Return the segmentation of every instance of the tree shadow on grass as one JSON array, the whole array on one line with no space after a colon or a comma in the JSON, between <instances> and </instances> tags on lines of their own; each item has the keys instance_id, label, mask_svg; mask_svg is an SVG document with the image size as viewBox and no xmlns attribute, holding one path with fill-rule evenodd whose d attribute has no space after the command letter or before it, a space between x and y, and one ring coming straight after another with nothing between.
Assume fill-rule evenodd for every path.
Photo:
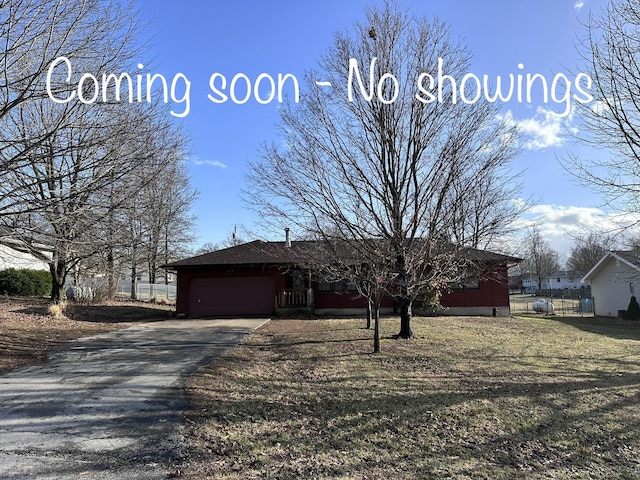
<instances>
[{"instance_id":1,"label":"tree shadow on grass","mask_svg":"<svg viewBox=\"0 0 640 480\"><path fill-rule=\"evenodd\" d=\"M625 320L616 318L600 317L561 317L551 316L547 319L570 326L586 332L607 336L611 338L625 340L635 340L640 341L640 321Z\"/></svg>"},{"instance_id":2,"label":"tree shadow on grass","mask_svg":"<svg viewBox=\"0 0 640 480\"><path fill-rule=\"evenodd\" d=\"M281 396L281 380L261 380L260 386L247 379L239 380L238 391L246 392L241 398L227 399L221 394L195 407L188 415L191 425L199 429L208 421L208 428L200 438L204 449L209 452L207 462L221 469L209 473L223 475L225 466L242 465L257 474L269 474L279 478L343 477L356 474L372 478L527 478L527 474L549 479L556 475L571 478L635 478L640 471L640 417L634 413L640 393L640 381L634 373L608 374L593 369L584 377L561 382L552 377L535 375L511 380L500 376L445 376L438 386L417 375L395 385L370 385L357 377L334 378L329 382L303 382L288 387L286 395ZM200 417L201 408L206 408L206 415Z\"/></svg>"}]
</instances>

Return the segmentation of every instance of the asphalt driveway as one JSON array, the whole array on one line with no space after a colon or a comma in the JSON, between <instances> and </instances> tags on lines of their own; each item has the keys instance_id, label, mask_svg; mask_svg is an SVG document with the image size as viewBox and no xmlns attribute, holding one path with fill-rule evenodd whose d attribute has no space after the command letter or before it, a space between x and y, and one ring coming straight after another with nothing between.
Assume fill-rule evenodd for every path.
<instances>
[{"instance_id":1,"label":"asphalt driveway","mask_svg":"<svg viewBox=\"0 0 640 480\"><path fill-rule=\"evenodd\" d=\"M265 321L261 319L236 319L156 322L129 328L68 343L50 355L46 363L0 375L0 478L5 479L134 479L166 479L172 466L181 460L184 446L178 430L181 413L185 406L182 386L187 377L200 367L209 363Z\"/></svg>"}]
</instances>

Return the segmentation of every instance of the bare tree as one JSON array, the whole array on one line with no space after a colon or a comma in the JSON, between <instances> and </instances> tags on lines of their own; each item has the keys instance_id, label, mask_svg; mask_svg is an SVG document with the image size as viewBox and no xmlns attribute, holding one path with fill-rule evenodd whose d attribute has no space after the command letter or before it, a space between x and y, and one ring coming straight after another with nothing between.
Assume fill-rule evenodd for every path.
<instances>
[{"instance_id":1,"label":"bare tree","mask_svg":"<svg viewBox=\"0 0 640 480\"><path fill-rule=\"evenodd\" d=\"M585 274L612 248L613 244L612 238L608 236L599 234L592 233L585 236L578 237L575 244L570 253L567 262L567 268Z\"/></svg>"},{"instance_id":2,"label":"bare tree","mask_svg":"<svg viewBox=\"0 0 640 480\"><path fill-rule=\"evenodd\" d=\"M601 149L609 150L591 158L571 156L563 162L567 171L575 176L577 180L593 189L603 197L609 206L621 212L637 212L639 207L638 201L640 188L640 106L637 95L640 90L640 4L635 0L610 0L607 8L597 17L589 18L587 37L581 44L580 52L586 64L586 70L593 81L592 90L595 101L591 104L578 106L582 121L579 139Z\"/></svg>"},{"instance_id":3,"label":"bare tree","mask_svg":"<svg viewBox=\"0 0 640 480\"><path fill-rule=\"evenodd\" d=\"M529 269L529 273L534 275L538 283L538 288L542 289L544 279L548 277L551 273L558 271L560 269L559 256L558 252L552 248L544 238L538 227L535 227L530 230L525 242L525 261L523 264Z\"/></svg>"},{"instance_id":4,"label":"bare tree","mask_svg":"<svg viewBox=\"0 0 640 480\"><path fill-rule=\"evenodd\" d=\"M478 195L496 193L489 178L496 180L496 189L505 188L498 175L515 152L515 132L497 119L497 105L480 100L474 103L461 102L451 82L435 87L441 89L442 99L430 102L416 97L418 79L423 72L438 72L438 58L445 59L447 74L459 79L468 71L470 54L463 45L451 39L447 25L436 19L417 18L387 3L382 9L368 9L364 23L355 23L352 31L336 35L334 45L320 61L319 69L307 74L308 92L297 105L290 104L281 110L280 132L284 140L278 144L264 145L259 160L251 164L246 198L272 227L295 226L297 230L328 241L352 242L363 262L378 265L379 256L392 259L386 276L393 279L388 289L397 299L400 307L400 338L411 338L411 309L413 300L427 292L439 292L460 275L459 265L453 259L462 239L452 233L465 229L453 227L464 208L478 201ZM475 235L463 235L465 242L480 244L513 219L500 200L494 207L499 213L492 228L478 228ZM359 88L354 66L356 62L364 93ZM384 251L380 253L380 244L369 240L383 241ZM320 85L330 81L332 90Z\"/></svg>"},{"instance_id":5,"label":"bare tree","mask_svg":"<svg viewBox=\"0 0 640 480\"><path fill-rule=\"evenodd\" d=\"M59 109L57 117L50 117L48 123L40 122L39 129L33 129L28 138L22 137L20 129L13 128L25 120L19 108L27 102L40 102L49 97L45 83L51 62L61 56L83 60L92 59L93 67L107 67L114 64L114 60L134 56L140 49L134 42L140 30L134 5L112 0L87 0L80 2L73 0L0 0L0 113L0 184L3 183L4 174L29 157L31 151L55 133L66 120L68 109ZM0 216L4 213L4 206L12 192L0 186ZM54 87L56 94L68 95L74 86L65 82Z\"/></svg>"},{"instance_id":6,"label":"bare tree","mask_svg":"<svg viewBox=\"0 0 640 480\"><path fill-rule=\"evenodd\" d=\"M357 241L341 239L335 236L327 236L325 232L320 242L312 242L313 247L306 254L309 265L323 281L338 282L353 286L360 296L367 300L367 321L366 328L370 330L372 321L374 330L373 345L373 353L380 353L380 306L384 297L388 292L388 287L393 283L395 258L388 247L388 242L370 239Z\"/></svg>"},{"instance_id":7,"label":"bare tree","mask_svg":"<svg viewBox=\"0 0 640 480\"><path fill-rule=\"evenodd\" d=\"M467 201L454 203L451 215L450 236L456 244L478 249L482 249L491 247L499 249L498 243L519 229L512 220L518 217L530 207L530 203L519 198L521 187L516 176L510 175L506 169L496 169L486 172L481 172L474 187L473 195L467 195ZM468 179L463 177L454 180L453 188L457 190L460 194L469 187Z\"/></svg>"},{"instance_id":8,"label":"bare tree","mask_svg":"<svg viewBox=\"0 0 640 480\"><path fill-rule=\"evenodd\" d=\"M139 273L145 272L149 274L149 281L155 284L160 263L166 263L185 255L186 245L192 241L191 235L194 220L190 209L197 192L190 184L190 178L183 161L185 155L185 139L180 129L175 128L162 117L158 119L152 117L139 117L135 138L141 145L138 157L131 163L132 169L118 179L110 179L109 188L104 190L99 202L104 210L103 221L99 226L103 248L97 260L101 269L108 273L109 292L115 292L115 279L126 271L130 273L132 286L131 293L135 296L135 284ZM150 121L154 123L147 129L142 127ZM165 272L165 284L168 280Z\"/></svg>"},{"instance_id":9,"label":"bare tree","mask_svg":"<svg viewBox=\"0 0 640 480\"><path fill-rule=\"evenodd\" d=\"M144 226L144 247L150 283L156 283L157 277L161 264L168 264L171 260L176 259L176 249L191 242L194 218L190 213L190 208L197 195L197 191L190 185L190 178L185 166L180 160L183 156L182 148L177 145L165 152L161 162L154 162L146 175L151 180L145 182L141 190L141 195L133 201L138 201L143 205L144 213L140 216ZM165 273L165 284L167 278Z\"/></svg>"},{"instance_id":10,"label":"bare tree","mask_svg":"<svg viewBox=\"0 0 640 480\"><path fill-rule=\"evenodd\" d=\"M238 229L235 225L232 230L229 231L227 238L218 243L209 241L205 242L194 250L190 252L191 256L204 254L223 249L237 246L246 243L245 236L248 232L243 229L238 234Z\"/></svg>"},{"instance_id":11,"label":"bare tree","mask_svg":"<svg viewBox=\"0 0 640 480\"><path fill-rule=\"evenodd\" d=\"M93 112L89 115L82 111L75 112L70 123L57 131L37 148L32 149L28 160L20 168L14 167L7 174L6 184L14 191L10 198L13 203L12 208L7 208L2 219L4 223L11 222L11 230L25 239L34 238L51 247L53 253L50 263L54 286L52 296L53 301L58 301L68 272L80 262L100 252L106 243L102 237L104 221L116 206L103 193L108 192L113 181L120 181L135 169L143 156L149 154L142 140L141 117L125 110L115 112L110 109L102 110L102 115ZM27 134L29 129L38 127L38 123L35 119L22 125ZM134 131L131 127L135 116L138 129ZM15 224L15 219L23 219L21 224Z\"/></svg>"},{"instance_id":12,"label":"bare tree","mask_svg":"<svg viewBox=\"0 0 640 480\"><path fill-rule=\"evenodd\" d=\"M39 2L8 0L0 18L5 35L2 94L4 105L0 111L0 161L5 168L0 169L0 218L8 230L21 237L25 244L47 245L53 256L49 259L53 282L52 300L58 301L68 272L85 267L101 254L106 254L109 273L113 271L115 235L119 211L131 196L132 180L136 178L151 179L157 172L140 177L139 168L153 159L166 157L165 145L177 138L165 119L167 114L158 103L138 104L105 101L94 103L84 101L74 87L83 72L89 72L99 79L103 73L125 72L141 50L139 39L141 30L135 9L119 1L89 0L81 2L62 0ZM74 72L56 71L50 75L43 73L53 58L63 55L73 60ZM69 101L55 103L44 91ZM165 143L149 141L157 136Z\"/></svg>"}]
</instances>

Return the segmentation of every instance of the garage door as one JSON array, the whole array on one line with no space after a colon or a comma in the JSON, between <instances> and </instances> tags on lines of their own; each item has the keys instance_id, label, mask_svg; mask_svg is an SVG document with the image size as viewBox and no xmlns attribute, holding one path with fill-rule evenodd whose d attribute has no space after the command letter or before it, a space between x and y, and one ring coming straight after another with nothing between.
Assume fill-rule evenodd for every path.
<instances>
[{"instance_id":1,"label":"garage door","mask_svg":"<svg viewBox=\"0 0 640 480\"><path fill-rule=\"evenodd\" d=\"M189 285L189 315L224 316L267 315L273 314L275 299L275 284L272 278L265 276L247 277L194 278Z\"/></svg>"}]
</instances>

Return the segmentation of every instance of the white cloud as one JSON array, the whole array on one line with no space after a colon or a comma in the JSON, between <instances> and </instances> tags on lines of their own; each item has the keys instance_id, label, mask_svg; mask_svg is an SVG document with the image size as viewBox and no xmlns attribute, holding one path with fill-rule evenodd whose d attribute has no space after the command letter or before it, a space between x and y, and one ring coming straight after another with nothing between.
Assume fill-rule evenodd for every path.
<instances>
[{"instance_id":1,"label":"white cloud","mask_svg":"<svg viewBox=\"0 0 640 480\"><path fill-rule=\"evenodd\" d=\"M585 3L584 1L578 0L574 2L574 9L576 13L579 13L582 8L584 7Z\"/></svg>"},{"instance_id":2,"label":"white cloud","mask_svg":"<svg viewBox=\"0 0 640 480\"><path fill-rule=\"evenodd\" d=\"M558 251L563 259L567 258L574 244L577 237L582 237L591 233L599 233L609 235L618 233L624 228L637 223L640 218L638 215L627 215L607 213L601 209L593 207L567 206L550 204L542 204L533 206L526 211L517 222L517 227L521 229L521 236L526 236L527 229L536 226L550 246ZM628 230L627 234L635 233ZM637 226L631 228L637 231Z\"/></svg>"},{"instance_id":3,"label":"white cloud","mask_svg":"<svg viewBox=\"0 0 640 480\"><path fill-rule=\"evenodd\" d=\"M193 162L194 164L199 166L204 165L216 167L226 169L227 165L219 161L215 160L206 160L194 159Z\"/></svg>"},{"instance_id":4,"label":"white cloud","mask_svg":"<svg viewBox=\"0 0 640 480\"><path fill-rule=\"evenodd\" d=\"M538 107L534 116L530 118L518 120L514 118L513 113L509 110L505 115L498 117L509 124L517 126L523 136L523 145L526 149L535 150L553 147L559 147L563 145L565 140L563 136L569 130L574 131L576 130L570 126L573 119L573 110L566 116L560 116L552 110Z\"/></svg>"}]
</instances>

